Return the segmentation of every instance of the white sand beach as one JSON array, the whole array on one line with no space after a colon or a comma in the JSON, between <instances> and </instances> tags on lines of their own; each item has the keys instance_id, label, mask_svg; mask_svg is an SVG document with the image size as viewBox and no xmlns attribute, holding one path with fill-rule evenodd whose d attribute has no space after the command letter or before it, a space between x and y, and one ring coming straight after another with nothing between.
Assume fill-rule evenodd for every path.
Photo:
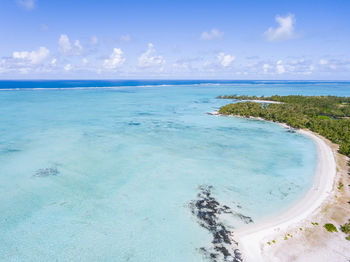
<instances>
[{"instance_id":1,"label":"white sand beach","mask_svg":"<svg viewBox=\"0 0 350 262\"><path fill-rule=\"evenodd\" d=\"M305 130L297 131L308 136L316 143L318 151L318 161L313 185L303 199L285 212L273 218L239 230L235 232L235 238L239 243L239 248L242 252L244 260L249 262L270 261L347 261L340 258L350 256L350 241L345 240L342 236L338 236L338 241L332 240L340 249L349 247L349 251L344 254L340 254L339 258L329 260L329 257L335 258L334 253L342 252L331 248L322 251L319 247L319 241L326 242L332 235L323 228L321 223L322 219L333 214L324 210L324 206L334 197L336 188L335 183L337 174L336 151L336 147L330 148L330 142L320 136ZM310 232L314 232L325 235L318 241L314 239L308 239L305 235L310 236ZM313 218L320 223L316 226L312 224Z\"/></svg>"},{"instance_id":2,"label":"white sand beach","mask_svg":"<svg viewBox=\"0 0 350 262\"><path fill-rule=\"evenodd\" d=\"M241 100L241 102L251 102L260 103L275 104L283 104L283 102L268 100L256 100L252 99L254 100Z\"/></svg>"}]
</instances>

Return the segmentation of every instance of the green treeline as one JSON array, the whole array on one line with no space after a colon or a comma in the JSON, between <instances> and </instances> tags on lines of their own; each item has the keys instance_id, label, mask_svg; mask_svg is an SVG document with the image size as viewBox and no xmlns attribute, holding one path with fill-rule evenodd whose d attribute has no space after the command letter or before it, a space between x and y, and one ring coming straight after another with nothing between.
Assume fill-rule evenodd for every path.
<instances>
[{"instance_id":1,"label":"green treeline","mask_svg":"<svg viewBox=\"0 0 350 262\"><path fill-rule=\"evenodd\" d=\"M258 97L240 96L232 95L234 96L220 96L217 98L225 99L248 100L266 100L280 102L280 104L264 103L259 103L247 101L228 104L220 108L219 113L226 115L237 115L247 117L260 117L267 120L284 123L294 128L306 128L323 136L335 143L340 145L339 152L350 157L350 97L322 96L301 96L297 95L285 96Z\"/></svg>"}]
</instances>

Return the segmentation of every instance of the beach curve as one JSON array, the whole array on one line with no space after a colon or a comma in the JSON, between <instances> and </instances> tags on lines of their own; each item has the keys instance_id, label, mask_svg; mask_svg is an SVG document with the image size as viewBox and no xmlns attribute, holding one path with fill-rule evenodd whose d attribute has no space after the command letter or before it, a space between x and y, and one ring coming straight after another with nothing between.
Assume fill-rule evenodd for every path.
<instances>
[{"instance_id":1,"label":"beach curve","mask_svg":"<svg viewBox=\"0 0 350 262\"><path fill-rule=\"evenodd\" d=\"M291 227L295 227L297 223L309 217L318 211L324 201L331 195L336 175L336 165L334 153L330 146L328 146L324 138L308 130L298 130L297 132L307 136L313 140L317 147L317 164L313 184L312 186L303 198L286 211L276 216L276 217L265 220L255 225L239 229L235 233L235 239L239 242L239 247L243 255L244 261L255 262L265 261L262 255L262 249L263 241L269 237L273 239L282 232ZM281 125L288 128L285 124Z\"/></svg>"}]
</instances>

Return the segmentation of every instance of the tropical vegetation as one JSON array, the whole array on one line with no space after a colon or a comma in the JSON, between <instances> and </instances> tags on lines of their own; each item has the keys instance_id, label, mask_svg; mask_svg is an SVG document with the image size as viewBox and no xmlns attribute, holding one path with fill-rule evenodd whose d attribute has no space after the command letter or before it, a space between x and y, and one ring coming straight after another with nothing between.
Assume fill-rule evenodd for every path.
<instances>
[{"instance_id":1,"label":"tropical vegetation","mask_svg":"<svg viewBox=\"0 0 350 262\"><path fill-rule=\"evenodd\" d=\"M327 231L332 233L333 232L338 232L337 228L332 224L330 223L326 223L324 226L324 227Z\"/></svg>"},{"instance_id":2,"label":"tropical vegetation","mask_svg":"<svg viewBox=\"0 0 350 262\"><path fill-rule=\"evenodd\" d=\"M294 128L305 128L317 133L325 137L331 141L339 145L339 152L350 157L350 97L324 96L305 96L297 95L281 96L275 95L270 97L242 96L233 95L231 96L219 96L220 99L234 99L234 102L220 108L219 113L226 115L234 115L246 117L257 117L276 122L285 123ZM268 101L279 102L277 103L269 103ZM263 100L253 102L250 100Z\"/></svg>"}]
</instances>

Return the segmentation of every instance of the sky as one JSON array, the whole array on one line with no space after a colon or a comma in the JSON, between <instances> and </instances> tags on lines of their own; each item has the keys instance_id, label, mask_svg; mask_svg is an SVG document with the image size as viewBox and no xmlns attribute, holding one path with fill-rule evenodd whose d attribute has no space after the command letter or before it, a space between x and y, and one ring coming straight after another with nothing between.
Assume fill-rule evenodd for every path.
<instances>
[{"instance_id":1,"label":"sky","mask_svg":"<svg viewBox=\"0 0 350 262\"><path fill-rule=\"evenodd\" d=\"M0 79L211 79L322 80L350 80L350 1L346 0L171 0L55 0L0 0Z\"/></svg>"}]
</instances>

